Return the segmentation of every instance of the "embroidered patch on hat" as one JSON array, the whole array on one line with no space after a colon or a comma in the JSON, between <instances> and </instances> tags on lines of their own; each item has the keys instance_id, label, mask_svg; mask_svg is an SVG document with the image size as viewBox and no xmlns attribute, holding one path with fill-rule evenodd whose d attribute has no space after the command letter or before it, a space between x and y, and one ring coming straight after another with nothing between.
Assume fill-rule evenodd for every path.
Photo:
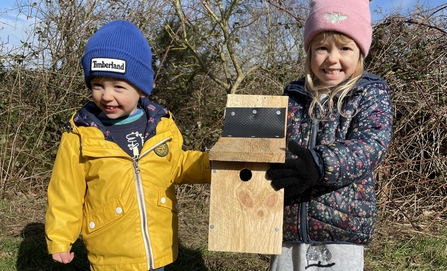
<instances>
[{"instance_id":1,"label":"embroidered patch on hat","mask_svg":"<svg viewBox=\"0 0 447 271\"><path fill-rule=\"evenodd\" d=\"M345 20L348 19L348 16L342 14L337 12L335 12L331 14L329 13L324 14L324 17L330 21L331 21L332 24L336 24L337 23Z\"/></svg>"},{"instance_id":2,"label":"embroidered patch on hat","mask_svg":"<svg viewBox=\"0 0 447 271\"><path fill-rule=\"evenodd\" d=\"M124 74L126 71L126 61L121 59L107 58L92 58L91 61L91 71L98 71L109 72L120 73Z\"/></svg>"},{"instance_id":3,"label":"embroidered patch on hat","mask_svg":"<svg viewBox=\"0 0 447 271\"><path fill-rule=\"evenodd\" d=\"M159 156L161 157L165 157L169 152L169 148L167 144L165 143L163 143L163 144L155 148L154 152Z\"/></svg>"}]
</instances>

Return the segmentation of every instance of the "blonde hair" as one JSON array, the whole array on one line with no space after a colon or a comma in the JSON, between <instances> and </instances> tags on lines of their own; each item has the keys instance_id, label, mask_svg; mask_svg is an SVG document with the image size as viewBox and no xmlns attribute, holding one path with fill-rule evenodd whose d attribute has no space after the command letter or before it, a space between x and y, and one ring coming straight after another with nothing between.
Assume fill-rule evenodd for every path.
<instances>
[{"instance_id":1,"label":"blonde hair","mask_svg":"<svg viewBox=\"0 0 447 271\"><path fill-rule=\"evenodd\" d=\"M313 99L309 108L309 115L314 119L314 110L316 106L322 108L323 106L320 101L323 94L329 95L328 101L329 111L327 112L331 113L334 107L334 97L338 96L336 105L337 109L342 116L345 116L342 111L343 100L351 89L353 88L361 76L364 70L363 63L364 65L364 57L360 54L356 69L349 79L341 84L331 87L323 86L318 84L319 79L317 77L312 71L311 66L311 47L310 45L307 54L305 64L305 87L310 94L312 95ZM322 42L334 42L344 44L354 40L347 36L338 32L331 32L323 32L315 36L311 42L311 44L318 40Z\"/></svg>"}]
</instances>

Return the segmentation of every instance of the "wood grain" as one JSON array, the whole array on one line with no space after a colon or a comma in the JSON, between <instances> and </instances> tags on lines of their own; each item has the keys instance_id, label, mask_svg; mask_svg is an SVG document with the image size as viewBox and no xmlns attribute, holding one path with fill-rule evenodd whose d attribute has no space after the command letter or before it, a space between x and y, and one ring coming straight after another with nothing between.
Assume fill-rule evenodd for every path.
<instances>
[{"instance_id":1,"label":"wood grain","mask_svg":"<svg viewBox=\"0 0 447 271\"><path fill-rule=\"evenodd\" d=\"M280 254L282 245L283 197L283 190L275 191L265 177L265 171L269 168L268 164L260 163L226 162L212 161L212 178L210 202L210 214L208 244L208 250L215 251L268 254ZM244 182L240 177L242 170L244 175L249 171L252 176L250 180Z\"/></svg>"},{"instance_id":2,"label":"wood grain","mask_svg":"<svg viewBox=\"0 0 447 271\"><path fill-rule=\"evenodd\" d=\"M286 119L284 119L284 138L255 138L233 137L221 137L209 152L212 171L210 198L210 213L208 243L208 250L213 251L218 251L265 254L281 254L282 244L283 204L284 195L283 190L275 191L266 177L266 172L271 163L283 163L285 159L285 141ZM282 96L242 95L228 95L227 107L250 107L285 108L287 114L288 97Z\"/></svg>"}]
</instances>

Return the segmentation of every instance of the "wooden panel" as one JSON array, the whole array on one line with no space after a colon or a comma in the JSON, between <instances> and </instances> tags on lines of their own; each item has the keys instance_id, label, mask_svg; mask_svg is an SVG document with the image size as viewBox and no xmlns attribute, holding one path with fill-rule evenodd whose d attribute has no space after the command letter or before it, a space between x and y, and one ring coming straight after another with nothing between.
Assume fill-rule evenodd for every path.
<instances>
[{"instance_id":1,"label":"wooden panel","mask_svg":"<svg viewBox=\"0 0 447 271\"><path fill-rule=\"evenodd\" d=\"M277 108L288 108L288 96L280 96L258 95L250 95L232 94L228 94L227 97L227 102L226 107L254 107Z\"/></svg>"},{"instance_id":2,"label":"wooden panel","mask_svg":"<svg viewBox=\"0 0 447 271\"><path fill-rule=\"evenodd\" d=\"M237 138L221 137L218 141L212 148L209 153L210 160L223 161L255 162L270 163L284 163L285 159L285 138Z\"/></svg>"},{"instance_id":3,"label":"wooden panel","mask_svg":"<svg viewBox=\"0 0 447 271\"><path fill-rule=\"evenodd\" d=\"M269 168L269 164L261 163L221 162L212 160L212 176L210 202L210 214L208 247L209 251L219 251L266 254L280 254L282 245L283 203L283 190L275 191L271 186L269 181L265 179L265 171Z\"/></svg>"},{"instance_id":4,"label":"wooden panel","mask_svg":"<svg viewBox=\"0 0 447 271\"><path fill-rule=\"evenodd\" d=\"M259 162L268 163L283 163L285 160L285 148L286 142L285 135L286 127L284 127L284 138L253 138L231 137L221 137L211 149L209 153L210 155L210 160L223 161ZM226 107L253 107L276 108L286 108L286 113L284 116L284 120L286 120L287 114L288 100L287 96L250 95L229 94L227 100ZM284 126L286 126L286 121L284 121Z\"/></svg>"}]
</instances>

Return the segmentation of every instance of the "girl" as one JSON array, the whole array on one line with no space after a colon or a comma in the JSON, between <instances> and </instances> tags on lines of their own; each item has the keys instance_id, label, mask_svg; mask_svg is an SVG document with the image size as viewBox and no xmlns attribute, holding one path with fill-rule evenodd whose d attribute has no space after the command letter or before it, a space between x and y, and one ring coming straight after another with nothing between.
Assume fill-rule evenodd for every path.
<instances>
[{"instance_id":1,"label":"girl","mask_svg":"<svg viewBox=\"0 0 447 271\"><path fill-rule=\"evenodd\" d=\"M285 88L285 94L289 96L289 109L287 131L288 149L286 163L273 165L267 172L275 189L285 189L285 204L282 255L272 255L270 271L305 270L364 270L363 246L371 241L376 221L376 207L374 171L383 159L389 145L392 131L392 109L390 101L390 89L384 80L363 70L363 61L369 52L372 36L369 5L369 0L313 0L311 4L311 11L305 25L304 38L305 49L307 53L305 78L292 82Z\"/></svg>"}]
</instances>

